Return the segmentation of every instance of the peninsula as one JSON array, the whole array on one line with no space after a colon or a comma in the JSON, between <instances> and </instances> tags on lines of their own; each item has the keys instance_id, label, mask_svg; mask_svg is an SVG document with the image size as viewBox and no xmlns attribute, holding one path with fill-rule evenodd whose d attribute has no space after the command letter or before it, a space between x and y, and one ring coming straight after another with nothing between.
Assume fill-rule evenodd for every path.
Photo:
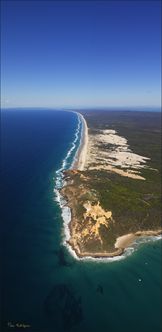
<instances>
[{"instance_id":1,"label":"peninsula","mask_svg":"<svg viewBox=\"0 0 162 332\"><path fill-rule=\"evenodd\" d=\"M66 180L66 185L62 188L61 193L66 200L72 216L69 226L70 230L70 238L68 242L75 252L80 257L111 257L123 254L124 250L128 246L138 237L151 236L162 234L162 228L160 218L161 190L160 145L160 114L148 112L110 111L81 111L80 115L83 125L81 146L78 152L77 160L74 164L72 169L63 172Z\"/></svg>"}]
</instances>

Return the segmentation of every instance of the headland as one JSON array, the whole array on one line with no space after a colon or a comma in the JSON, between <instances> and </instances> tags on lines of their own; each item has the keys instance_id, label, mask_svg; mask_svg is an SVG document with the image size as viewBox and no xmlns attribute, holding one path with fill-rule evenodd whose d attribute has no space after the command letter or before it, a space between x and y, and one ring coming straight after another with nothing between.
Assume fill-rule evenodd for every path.
<instances>
[{"instance_id":1,"label":"headland","mask_svg":"<svg viewBox=\"0 0 162 332\"><path fill-rule=\"evenodd\" d=\"M72 169L64 171L64 177L66 181L66 185L62 188L61 193L66 200L68 206L71 210L71 220L69 224L70 236L68 243L80 258L86 257L101 258L118 256L123 254L126 248L130 246L136 239L151 236L156 236L162 234L162 229L160 219L160 182L161 177L160 166L157 154L160 149L160 143L159 138L160 130L156 116L153 116L154 122L150 121L144 121L143 114L138 114L139 118L140 128L137 127L137 114L129 112L119 112L119 114L110 112L92 112L88 111L83 114L79 114L82 124L81 144L76 155L75 162ZM154 151L150 150L152 145L154 146ZM153 140L150 142L150 135Z\"/></svg>"}]
</instances>

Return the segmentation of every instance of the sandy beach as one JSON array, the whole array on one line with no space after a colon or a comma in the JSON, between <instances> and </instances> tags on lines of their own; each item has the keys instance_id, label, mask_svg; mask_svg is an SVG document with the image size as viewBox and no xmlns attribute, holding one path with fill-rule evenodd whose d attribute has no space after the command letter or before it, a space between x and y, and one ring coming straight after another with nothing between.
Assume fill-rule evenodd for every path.
<instances>
[{"instance_id":1,"label":"sandy beach","mask_svg":"<svg viewBox=\"0 0 162 332\"><path fill-rule=\"evenodd\" d=\"M120 249L124 249L131 245L136 239L140 237L157 236L162 234L162 230L158 230L154 231L152 230L149 230L145 231L140 231L133 233L128 234L118 237L115 243L115 248Z\"/></svg>"},{"instance_id":2,"label":"sandy beach","mask_svg":"<svg viewBox=\"0 0 162 332\"><path fill-rule=\"evenodd\" d=\"M87 124L84 118L80 113L79 115L82 122L82 131L81 142L76 160L74 166L74 168L76 168L81 171L85 169L84 168L87 156L88 142L88 129Z\"/></svg>"}]
</instances>

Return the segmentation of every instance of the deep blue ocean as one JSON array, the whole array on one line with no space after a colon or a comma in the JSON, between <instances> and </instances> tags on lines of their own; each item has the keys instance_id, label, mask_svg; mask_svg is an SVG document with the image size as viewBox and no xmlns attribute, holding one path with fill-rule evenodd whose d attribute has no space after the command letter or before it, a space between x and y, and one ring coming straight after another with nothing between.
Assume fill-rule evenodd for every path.
<instances>
[{"instance_id":1,"label":"deep blue ocean","mask_svg":"<svg viewBox=\"0 0 162 332\"><path fill-rule=\"evenodd\" d=\"M71 256L66 247L62 244L63 234L63 221L60 207L56 200L54 191L57 178L56 173L64 164L65 168L70 166L79 142L80 132L78 130L78 142L75 135L78 128L78 119L77 114L63 111L41 110L6 110L2 112L1 121L2 188L2 239L1 243L2 261L2 280L1 284L2 296L1 311L2 331L57 332L69 331L82 332L116 332L120 331L129 332L160 332L162 325L161 319L162 301L161 296L162 292L161 240L143 244L130 255L124 259L112 262L80 261ZM26 330L20 324L26 324ZM72 152L66 157L69 150Z\"/></svg>"}]
</instances>

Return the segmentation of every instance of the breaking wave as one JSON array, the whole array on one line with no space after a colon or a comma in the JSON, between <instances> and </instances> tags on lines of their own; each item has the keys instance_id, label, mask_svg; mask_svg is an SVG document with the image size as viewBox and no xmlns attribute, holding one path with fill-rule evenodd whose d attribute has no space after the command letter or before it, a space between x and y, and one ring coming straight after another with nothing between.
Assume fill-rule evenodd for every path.
<instances>
[{"instance_id":1,"label":"breaking wave","mask_svg":"<svg viewBox=\"0 0 162 332\"><path fill-rule=\"evenodd\" d=\"M69 224L71 220L71 212L70 208L66 205L67 203L65 199L63 197L60 192L60 189L64 186L66 182L64 178L63 172L64 170L72 168L72 166L75 160L78 150L80 147L81 135L83 126L81 118L79 114L75 112L72 112L77 115L78 119L78 123L74 137L74 139L72 142L71 146L62 162L61 166L55 173L54 182L55 180L55 186L54 190L55 196L55 200L59 205L61 209L61 213L63 220L63 237L63 244L68 247L69 250L70 248L71 247L67 245L67 241L69 240L70 236Z\"/></svg>"},{"instance_id":2,"label":"breaking wave","mask_svg":"<svg viewBox=\"0 0 162 332\"><path fill-rule=\"evenodd\" d=\"M75 158L77 145L78 141L79 141L82 124L81 118L80 118L79 114L76 113L78 118L78 123L76 131L74 137L74 139L69 150L68 150L67 154L63 160L62 163L61 167L56 171L56 175L54 179L55 179L55 192L59 190L57 189L61 189L64 184L63 181L63 171L72 167L73 162Z\"/></svg>"}]
</instances>

